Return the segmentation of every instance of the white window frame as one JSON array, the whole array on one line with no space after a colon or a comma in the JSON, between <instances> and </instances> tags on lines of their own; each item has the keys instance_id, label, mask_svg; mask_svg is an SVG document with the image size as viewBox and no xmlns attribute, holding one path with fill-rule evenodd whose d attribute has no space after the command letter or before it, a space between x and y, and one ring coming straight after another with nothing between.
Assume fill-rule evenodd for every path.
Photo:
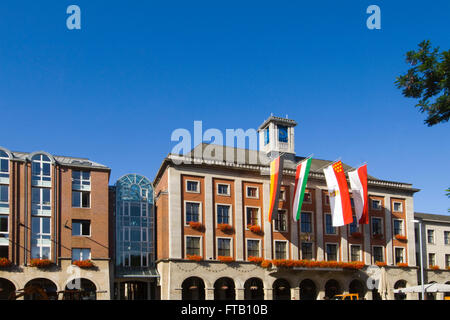
<instances>
[{"instance_id":1,"label":"white window frame","mask_svg":"<svg viewBox=\"0 0 450 320\"><path fill-rule=\"evenodd\" d=\"M426 231L426 235L427 239L426 237L427 241L426 239L427 244L432 244L432 245L436 244L436 233L434 229L427 229ZM433 239L432 242L429 242L429 237L428 235L429 231L433 231L432 232Z\"/></svg>"},{"instance_id":2,"label":"white window frame","mask_svg":"<svg viewBox=\"0 0 450 320\"><path fill-rule=\"evenodd\" d=\"M350 261L360 261L364 260L362 258L362 246L359 244L350 244L350 248L349 253ZM358 260L352 260L352 248L354 247L359 247L359 256Z\"/></svg>"},{"instance_id":3,"label":"white window frame","mask_svg":"<svg viewBox=\"0 0 450 320\"><path fill-rule=\"evenodd\" d=\"M431 266L435 266L436 264L436 253L432 252L431 252L429 253L428 254L428 262L427 260L428 264L426 265ZM430 264L430 259L432 255L433 259L433 264Z\"/></svg>"},{"instance_id":4,"label":"white window frame","mask_svg":"<svg viewBox=\"0 0 450 320\"><path fill-rule=\"evenodd\" d=\"M74 219L72 219L76 221L73 221L72 222L72 227L73 229L73 224L74 222L77 223L83 221L88 221L89 223L89 235L82 235L84 234L77 235L73 235L71 236L78 237L91 237L92 227L91 221L86 219L82 220L84 219ZM82 231L80 228L80 232L82 233Z\"/></svg>"},{"instance_id":5,"label":"white window frame","mask_svg":"<svg viewBox=\"0 0 450 320\"><path fill-rule=\"evenodd\" d=\"M186 259L187 257L187 238L199 238L199 256L203 257L203 236L185 235L184 238L184 254Z\"/></svg>"},{"instance_id":6,"label":"white window frame","mask_svg":"<svg viewBox=\"0 0 450 320\"><path fill-rule=\"evenodd\" d=\"M87 170L72 170L72 190L79 191L91 191L91 185L92 181L91 176L91 171ZM79 172L80 174L80 176L79 183L75 183L75 179L73 177L73 173L75 172ZM83 172L85 172L89 173L89 179L84 179L83 176Z\"/></svg>"},{"instance_id":7,"label":"white window frame","mask_svg":"<svg viewBox=\"0 0 450 320\"><path fill-rule=\"evenodd\" d=\"M283 211L285 212L286 224L286 230L284 231L282 231L275 229L276 222L275 224L275 219L273 220L272 225L272 230L273 232L284 233L288 233L289 231L289 221L290 223L289 217L289 213L287 209L277 209L277 214L278 216L278 211Z\"/></svg>"},{"instance_id":8,"label":"white window frame","mask_svg":"<svg viewBox=\"0 0 450 320\"><path fill-rule=\"evenodd\" d=\"M384 219L381 217L377 217L378 216L374 217L371 217L370 224L370 233L372 238L374 236L373 229L373 220L375 219L379 219L381 222L381 231L380 235L384 237L385 236L384 231Z\"/></svg>"},{"instance_id":9,"label":"white window frame","mask_svg":"<svg viewBox=\"0 0 450 320\"><path fill-rule=\"evenodd\" d=\"M403 202L397 201L393 201L392 206L392 211L395 212L403 212ZM395 204L399 204L400 206L400 210L395 210Z\"/></svg>"},{"instance_id":10,"label":"white window frame","mask_svg":"<svg viewBox=\"0 0 450 320\"><path fill-rule=\"evenodd\" d=\"M91 260L91 248L72 248L72 261L82 261ZM74 260L73 250L80 250L80 260ZM83 250L89 250L89 254L87 258L84 258L83 255Z\"/></svg>"},{"instance_id":11,"label":"white window frame","mask_svg":"<svg viewBox=\"0 0 450 320\"><path fill-rule=\"evenodd\" d=\"M219 255L219 248L218 243L219 245L219 239L231 240L230 241L230 255L226 257L234 257L233 242L233 238L231 237L216 237L216 257L220 256Z\"/></svg>"},{"instance_id":12,"label":"white window frame","mask_svg":"<svg viewBox=\"0 0 450 320\"><path fill-rule=\"evenodd\" d=\"M335 261L339 262L340 260L340 252L339 243L333 242L326 242L325 244L324 251L325 257L325 261ZM327 246L330 245L335 245L336 247L336 260L329 260L328 255Z\"/></svg>"},{"instance_id":13,"label":"white window frame","mask_svg":"<svg viewBox=\"0 0 450 320\"><path fill-rule=\"evenodd\" d=\"M71 206L72 208L83 209L91 209L92 205L92 194L90 191L80 190L72 190ZM80 194L80 206L78 207L74 206L73 201L73 192L76 192ZM88 193L89 195L89 206L87 207L83 207L83 193Z\"/></svg>"},{"instance_id":14,"label":"white window frame","mask_svg":"<svg viewBox=\"0 0 450 320\"><path fill-rule=\"evenodd\" d=\"M262 252L261 239L255 238L246 238L246 259L248 260L250 256L249 255L248 249L249 247L248 245L248 241L258 241L258 257L262 257Z\"/></svg>"},{"instance_id":15,"label":"white window frame","mask_svg":"<svg viewBox=\"0 0 450 320\"><path fill-rule=\"evenodd\" d=\"M400 235L404 236L405 234L405 223L403 219L399 219L395 218L393 220L392 231L394 235L395 238L395 235ZM396 234L394 233L395 229L394 226L395 228L395 221L400 221L401 223L401 232L400 234Z\"/></svg>"},{"instance_id":16,"label":"white window frame","mask_svg":"<svg viewBox=\"0 0 450 320\"><path fill-rule=\"evenodd\" d=\"M381 262L386 262L385 252L385 248L384 246L376 245L372 245L371 257L372 263L373 264L375 264L374 255L375 257L374 252L374 248L381 248L382 256L383 261Z\"/></svg>"},{"instance_id":17,"label":"white window frame","mask_svg":"<svg viewBox=\"0 0 450 320\"><path fill-rule=\"evenodd\" d=\"M261 227L261 209L260 207L252 206L246 206L244 207L245 211L245 230L249 230L249 228L247 226L249 225L247 217L247 208L251 208L258 209L258 223L257 225Z\"/></svg>"},{"instance_id":18,"label":"white window frame","mask_svg":"<svg viewBox=\"0 0 450 320\"><path fill-rule=\"evenodd\" d=\"M0 149L0 151L2 151L6 153L6 157L0 155L0 163L2 160L6 160L8 164L7 169L7 171L3 172L0 171L0 183L5 184L9 184L10 179L11 163L9 155L4 150Z\"/></svg>"},{"instance_id":19,"label":"white window frame","mask_svg":"<svg viewBox=\"0 0 450 320\"><path fill-rule=\"evenodd\" d=\"M307 259L303 256L303 252L302 247L303 243L307 244L311 244L312 254L311 260L314 260L315 258L314 241L301 241L300 243L299 250L301 258L302 259Z\"/></svg>"},{"instance_id":20,"label":"white window frame","mask_svg":"<svg viewBox=\"0 0 450 320\"><path fill-rule=\"evenodd\" d=\"M38 189L39 191L40 202L38 203L33 203L32 201L32 215L43 215L47 216L51 215L52 205L52 190L49 188L44 187L32 186L32 190L34 189ZM48 190L49 192L49 202L50 203L46 204L43 202L43 196L44 190ZM44 206L48 206L51 208L49 209L43 209Z\"/></svg>"},{"instance_id":21,"label":"white window frame","mask_svg":"<svg viewBox=\"0 0 450 320\"><path fill-rule=\"evenodd\" d=\"M216 227L217 227L219 223L218 220L218 206L225 206L229 207L229 225L233 226L233 208L231 204L221 203L216 203L215 206L215 223Z\"/></svg>"},{"instance_id":22,"label":"white window frame","mask_svg":"<svg viewBox=\"0 0 450 320\"><path fill-rule=\"evenodd\" d=\"M231 184L227 183L217 182L216 185L216 195L221 196L226 196L230 197L231 195ZM228 190L227 194L225 194L219 193L219 185L227 186L227 192Z\"/></svg>"},{"instance_id":23,"label":"white window frame","mask_svg":"<svg viewBox=\"0 0 450 320\"><path fill-rule=\"evenodd\" d=\"M259 199L259 189L261 189L257 186L255 186L247 185L246 188L246 194L245 192L246 198L251 199ZM249 196L248 191L249 188L255 188L256 190L256 196L252 197L254 196Z\"/></svg>"},{"instance_id":24,"label":"white window frame","mask_svg":"<svg viewBox=\"0 0 450 320\"><path fill-rule=\"evenodd\" d=\"M450 231L446 230L444 230L443 233L444 241L444 245L449 246L450 244ZM446 240L448 240L447 242L446 244ZM447 239L446 237L447 234Z\"/></svg>"},{"instance_id":25,"label":"white window frame","mask_svg":"<svg viewBox=\"0 0 450 320\"><path fill-rule=\"evenodd\" d=\"M403 247L398 246L394 246L393 249L393 256L394 262L395 264L402 263L406 263L406 261L405 248ZM396 259L396 250L399 249L402 251L402 260L404 261L400 262L397 262Z\"/></svg>"},{"instance_id":26,"label":"white window frame","mask_svg":"<svg viewBox=\"0 0 450 320\"><path fill-rule=\"evenodd\" d=\"M273 240L273 253L274 259L280 259L276 257L276 242L285 243L286 249L286 257L283 259L289 259L289 241L285 240Z\"/></svg>"},{"instance_id":27,"label":"white window frame","mask_svg":"<svg viewBox=\"0 0 450 320\"><path fill-rule=\"evenodd\" d=\"M324 230L324 234L327 235L338 235L338 231L337 227L330 226L333 228L334 232L335 233L328 233L327 231L326 220L326 216L329 215L331 219L331 223L332 221L332 215L333 214L325 212L327 213L324 213L324 228L325 226Z\"/></svg>"},{"instance_id":28,"label":"white window frame","mask_svg":"<svg viewBox=\"0 0 450 320\"><path fill-rule=\"evenodd\" d=\"M10 228L9 225L10 220L9 219L9 215L5 214L0 214L0 217L8 219L7 220L7 231L0 231L0 234L9 235Z\"/></svg>"},{"instance_id":29,"label":"white window frame","mask_svg":"<svg viewBox=\"0 0 450 320\"><path fill-rule=\"evenodd\" d=\"M39 160L31 160L31 172L32 186L49 187L51 186L52 176L52 161L49 156L48 156L44 154L37 154L32 157L39 156ZM49 164L50 170L50 175L48 176L43 174L43 168L44 164ZM38 162L39 166L39 173L37 174L33 172L33 164ZM50 159L48 160L42 160L43 155L44 156ZM47 179L43 178L48 178L48 181Z\"/></svg>"},{"instance_id":30,"label":"white window frame","mask_svg":"<svg viewBox=\"0 0 450 320\"><path fill-rule=\"evenodd\" d=\"M39 257L42 258L42 249L45 248L49 248L49 255L48 259L51 259L51 253L52 255L51 248L51 237L52 226L53 222L51 218L46 216L33 215L32 218L36 218L39 219L39 232L35 233L38 239L38 243L36 246L39 250ZM48 233L43 233L43 219L49 219L50 223L49 230L51 231ZM50 239L44 239L43 240L43 236L49 236L50 238ZM48 242L48 244L44 244L44 242L44 240L46 240L45 242ZM33 228L31 231L33 237Z\"/></svg>"},{"instance_id":31,"label":"white window frame","mask_svg":"<svg viewBox=\"0 0 450 320\"><path fill-rule=\"evenodd\" d=\"M7 202L3 201L0 202L1 206L0 207L0 214L9 214L10 210L10 186L7 184L1 184L1 186L3 186L7 188L8 197Z\"/></svg>"},{"instance_id":32,"label":"white window frame","mask_svg":"<svg viewBox=\"0 0 450 320\"><path fill-rule=\"evenodd\" d=\"M370 208L371 210L380 211L382 210L382 200L380 199L374 199L370 198ZM380 203L378 204L380 205L376 208L373 207L373 203L376 202Z\"/></svg>"},{"instance_id":33,"label":"white window frame","mask_svg":"<svg viewBox=\"0 0 450 320\"><path fill-rule=\"evenodd\" d=\"M199 194L201 191L201 181L199 180L189 179L185 179L185 192L188 193L192 193ZM193 191L192 190L188 190L188 182L195 182L197 185L197 190Z\"/></svg>"},{"instance_id":34,"label":"white window frame","mask_svg":"<svg viewBox=\"0 0 450 320\"><path fill-rule=\"evenodd\" d=\"M187 222L187 212L186 207L187 209L187 203L195 203L199 204L199 218L198 222L203 223L202 216L203 216L202 209L202 202L200 201L184 200L184 222L185 226L189 226L189 222Z\"/></svg>"}]
</instances>

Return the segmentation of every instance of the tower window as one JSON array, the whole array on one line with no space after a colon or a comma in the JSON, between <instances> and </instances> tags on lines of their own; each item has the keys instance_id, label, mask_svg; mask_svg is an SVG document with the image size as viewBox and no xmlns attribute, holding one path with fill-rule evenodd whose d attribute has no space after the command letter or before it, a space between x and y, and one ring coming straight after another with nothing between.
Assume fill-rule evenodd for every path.
<instances>
[{"instance_id":1,"label":"tower window","mask_svg":"<svg viewBox=\"0 0 450 320\"><path fill-rule=\"evenodd\" d=\"M278 126L279 136L279 141L282 142L287 143L288 141L288 128L285 126Z\"/></svg>"},{"instance_id":2,"label":"tower window","mask_svg":"<svg viewBox=\"0 0 450 320\"><path fill-rule=\"evenodd\" d=\"M267 127L264 131L264 144L266 145L270 142L269 127Z\"/></svg>"}]
</instances>

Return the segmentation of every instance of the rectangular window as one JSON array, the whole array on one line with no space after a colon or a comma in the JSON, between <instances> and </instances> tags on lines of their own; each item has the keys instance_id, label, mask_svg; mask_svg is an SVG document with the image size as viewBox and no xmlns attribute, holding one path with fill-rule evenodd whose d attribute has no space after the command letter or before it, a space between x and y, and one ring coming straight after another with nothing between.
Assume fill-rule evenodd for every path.
<instances>
[{"instance_id":1,"label":"rectangular window","mask_svg":"<svg viewBox=\"0 0 450 320\"><path fill-rule=\"evenodd\" d=\"M349 229L350 235L353 233L358 232L358 226L356 216L353 216L353 220L352 223L349 224Z\"/></svg>"},{"instance_id":2,"label":"rectangular window","mask_svg":"<svg viewBox=\"0 0 450 320\"><path fill-rule=\"evenodd\" d=\"M249 207L247 207L246 210L247 221L247 225L259 225L259 208Z\"/></svg>"},{"instance_id":3,"label":"rectangular window","mask_svg":"<svg viewBox=\"0 0 450 320\"><path fill-rule=\"evenodd\" d=\"M275 241L275 259L287 259L287 243L284 241Z\"/></svg>"},{"instance_id":4,"label":"rectangular window","mask_svg":"<svg viewBox=\"0 0 450 320\"><path fill-rule=\"evenodd\" d=\"M32 187L32 207L33 213L37 213L37 209L38 210L48 211L51 210L51 190L48 188L44 188Z\"/></svg>"},{"instance_id":5,"label":"rectangular window","mask_svg":"<svg viewBox=\"0 0 450 320\"><path fill-rule=\"evenodd\" d=\"M89 220L72 220L72 236L90 236L91 234L91 224Z\"/></svg>"},{"instance_id":6,"label":"rectangular window","mask_svg":"<svg viewBox=\"0 0 450 320\"><path fill-rule=\"evenodd\" d=\"M375 199L371 199L371 208L374 210L381 210L381 200Z\"/></svg>"},{"instance_id":7,"label":"rectangular window","mask_svg":"<svg viewBox=\"0 0 450 320\"><path fill-rule=\"evenodd\" d=\"M77 208L90 208L90 192L86 191L72 191L72 207Z\"/></svg>"},{"instance_id":8,"label":"rectangular window","mask_svg":"<svg viewBox=\"0 0 450 320\"><path fill-rule=\"evenodd\" d=\"M313 244L309 242L302 242L301 247L302 259L311 260L313 259Z\"/></svg>"},{"instance_id":9,"label":"rectangular window","mask_svg":"<svg viewBox=\"0 0 450 320\"><path fill-rule=\"evenodd\" d=\"M308 212L301 212L301 217L300 221L301 225L301 232L304 233L311 233L312 231L312 214Z\"/></svg>"},{"instance_id":10,"label":"rectangular window","mask_svg":"<svg viewBox=\"0 0 450 320\"><path fill-rule=\"evenodd\" d=\"M0 177L4 178L8 178L9 176L9 159L5 159L4 158L0 159Z\"/></svg>"},{"instance_id":11,"label":"rectangular window","mask_svg":"<svg viewBox=\"0 0 450 320\"><path fill-rule=\"evenodd\" d=\"M252 187L248 186L247 189L247 197L250 198L258 198L259 194L258 191L258 187Z\"/></svg>"},{"instance_id":12,"label":"rectangular window","mask_svg":"<svg viewBox=\"0 0 450 320\"><path fill-rule=\"evenodd\" d=\"M402 248L395 248L395 264L402 263L404 263L404 249Z\"/></svg>"},{"instance_id":13,"label":"rectangular window","mask_svg":"<svg viewBox=\"0 0 450 320\"><path fill-rule=\"evenodd\" d=\"M267 145L270 141L270 134L269 127L266 127L264 130L264 145Z\"/></svg>"},{"instance_id":14,"label":"rectangular window","mask_svg":"<svg viewBox=\"0 0 450 320\"><path fill-rule=\"evenodd\" d=\"M32 217L31 234L32 234L31 245L31 258L50 259L50 248L51 244L50 240L51 236L51 219L46 217Z\"/></svg>"},{"instance_id":15,"label":"rectangular window","mask_svg":"<svg viewBox=\"0 0 450 320\"><path fill-rule=\"evenodd\" d=\"M254 240L248 239L247 242L247 257L258 257L260 256L260 252L259 245L260 241L258 240Z\"/></svg>"},{"instance_id":16,"label":"rectangular window","mask_svg":"<svg viewBox=\"0 0 450 320\"><path fill-rule=\"evenodd\" d=\"M403 211L402 204L401 202L393 202L393 211L396 212L401 212Z\"/></svg>"},{"instance_id":17,"label":"rectangular window","mask_svg":"<svg viewBox=\"0 0 450 320\"><path fill-rule=\"evenodd\" d=\"M275 231L282 232L286 232L287 230L287 215L286 210L278 210L278 212L275 218L274 229Z\"/></svg>"},{"instance_id":18,"label":"rectangular window","mask_svg":"<svg viewBox=\"0 0 450 320\"><path fill-rule=\"evenodd\" d=\"M312 201L312 197L310 192L305 192L304 195L303 203L311 203Z\"/></svg>"},{"instance_id":19,"label":"rectangular window","mask_svg":"<svg viewBox=\"0 0 450 320\"><path fill-rule=\"evenodd\" d=\"M217 239L218 251L218 256L225 256L230 257L231 255L231 239L219 238Z\"/></svg>"},{"instance_id":20,"label":"rectangular window","mask_svg":"<svg viewBox=\"0 0 450 320\"><path fill-rule=\"evenodd\" d=\"M287 143L288 141L288 128L285 126L278 125L279 139L280 142Z\"/></svg>"},{"instance_id":21,"label":"rectangular window","mask_svg":"<svg viewBox=\"0 0 450 320\"><path fill-rule=\"evenodd\" d=\"M186 255L200 255L200 237L186 237Z\"/></svg>"},{"instance_id":22,"label":"rectangular window","mask_svg":"<svg viewBox=\"0 0 450 320\"><path fill-rule=\"evenodd\" d=\"M9 246L5 246L4 245L0 246L0 258L4 258L8 259L9 257Z\"/></svg>"},{"instance_id":23,"label":"rectangular window","mask_svg":"<svg viewBox=\"0 0 450 320\"><path fill-rule=\"evenodd\" d=\"M72 251L72 261L89 260L91 259L91 249L85 248L73 248Z\"/></svg>"},{"instance_id":24,"label":"rectangular window","mask_svg":"<svg viewBox=\"0 0 450 320\"><path fill-rule=\"evenodd\" d=\"M351 248L351 261L361 261L361 247L358 245L352 245Z\"/></svg>"},{"instance_id":25,"label":"rectangular window","mask_svg":"<svg viewBox=\"0 0 450 320\"><path fill-rule=\"evenodd\" d=\"M9 233L8 220L8 215L0 215L0 237L1 239L3 237Z\"/></svg>"},{"instance_id":26,"label":"rectangular window","mask_svg":"<svg viewBox=\"0 0 450 320\"><path fill-rule=\"evenodd\" d=\"M336 228L332 226L332 218L331 214L325 214L325 223L326 221L325 229L325 233L328 234L332 235L336 234Z\"/></svg>"},{"instance_id":27,"label":"rectangular window","mask_svg":"<svg viewBox=\"0 0 450 320\"><path fill-rule=\"evenodd\" d=\"M326 251L327 261L337 261L337 244L326 244Z\"/></svg>"},{"instance_id":28,"label":"rectangular window","mask_svg":"<svg viewBox=\"0 0 450 320\"><path fill-rule=\"evenodd\" d=\"M394 235L403 235L403 220L399 220L395 219L394 222Z\"/></svg>"},{"instance_id":29,"label":"rectangular window","mask_svg":"<svg viewBox=\"0 0 450 320\"><path fill-rule=\"evenodd\" d=\"M382 227L382 219L380 218L372 218L372 235L375 236L380 236L383 234Z\"/></svg>"},{"instance_id":30,"label":"rectangular window","mask_svg":"<svg viewBox=\"0 0 450 320\"><path fill-rule=\"evenodd\" d=\"M431 266L435 266L435 254L433 253L429 253L428 265L431 267Z\"/></svg>"},{"instance_id":31,"label":"rectangular window","mask_svg":"<svg viewBox=\"0 0 450 320\"><path fill-rule=\"evenodd\" d=\"M450 268L450 254L446 254L445 257L445 268L448 269Z\"/></svg>"},{"instance_id":32,"label":"rectangular window","mask_svg":"<svg viewBox=\"0 0 450 320\"><path fill-rule=\"evenodd\" d=\"M217 205L217 223L220 224L230 224L230 206L228 205Z\"/></svg>"},{"instance_id":33,"label":"rectangular window","mask_svg":"<svg viewBox=\"0 0 450 320\"><path fill-rule=\"evenodd\" d=\"M383 247L379 246L374 246L373 249L373 259L374 263L379 262L384 262Z\"/></svg>"},{"instance_id":34,"label":"rectangular window","mask_svg":"<svg viewBox=\"0 0 450 320\"><path fill-rule=\"evenodd\" d=\"M429 244L433 244L435 243L434 240L434 230L427 230L427 241Z\"/></svg>"},{"instance_id":35,"label":"rectangular window","mask_svg":"<svg viewBox=\"0 0 450 320\"><path fill-rule=\"evenodd\" d=\"M189 222L199 222L200 214L200 203L188 202L186 202L186 223L189 224Z\"/></svg>"},{"instance_id":36,"label":"rectangular window","mask_svg":"<svg viewBox=\"0 0 450 320\"><path fill-rule=\"evenodd\" d=\"M7 185L0 185L0 203L3 203L8 204L9 202L9 186Z\"/></svg>"},{"instance_id":37,"label":"rectangular window","mask_svg":"<svg viewBox=\"0 0 450 320\"><path fill-rule=\"evenodd\" d=\"M450 231L444 231L444 243L445 245L449 245L450 243Z\"/></svg>"},{"instance_id":38,"label":"rectangular window","mask_svg":"<svg viewBox=\"0 0 450 320\"><path fill-rule=\"evenodd\" d=\"M192 192L196 193L200 192L199 187L199 181L186 180L186 191L188 192Z\"/></svg>"},{"instance_id":39,"label":"rectangular window","mask_svg":"<svg viewBox=\"0 0 450 320\"><path fill-rule=\"evenodd\" d=\"M217 187L217 191L218 195L222 195L229 196L230 194L230 186L227 184L218 184Z\"/></svg>"},{"instance_id":40,"label":"rectangular window","mask_svg":"<svg viewBox=\"0 0 450 320\"><path fill-rule=\"evenodd\" d=\"M90 186L91 184L91 176L89 171L72 171L72 185L75 186Z\"/></svg>"}]
</instances>

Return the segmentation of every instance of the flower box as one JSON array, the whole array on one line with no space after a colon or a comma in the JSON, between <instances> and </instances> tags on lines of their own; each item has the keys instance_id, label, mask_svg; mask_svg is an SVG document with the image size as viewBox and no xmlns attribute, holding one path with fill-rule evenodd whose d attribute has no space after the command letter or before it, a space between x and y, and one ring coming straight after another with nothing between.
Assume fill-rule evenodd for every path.
<instances>
[{"instance_id":1,"label":"flower box","mask_svg":"<svg viewBox=\"0 0 450 320\"><path fill-rule=\"evenodd\" d=\"M408 267L408 264L406 263L397 263L397 266L400 267Z\"/></svg>"},{"instance_id":2,"label":"flower box","mask_svg":"<svg viewBox=\"0 0 450 320\"><path fill-rule=\"evenodd\" d=\"M263 268L270 268L272 265L271 261L269 260L263 260L260 265Z\"/></svg>"},{"instance_id":3,"label":"flower box","mask_svg":"<svg viewBox=\"0 0 450 320\"><path fill-rule=\"evenodd\" d=\"M403 235L397 234L396 236L395 234L395 238L400 241L407 241L407 237Z\"/></svg>"},{"instance_id":4,"label":"flower box","mask_svg":"<svg viewBox=\"0 0 450 320\"><path fill-rule=\"evenodd\" d=\"M0 268L8 268L12 266L12 262L9 259L5 258L0 258Z\"/></svg>"},{"instance_id":5,"label":"flower box","mask_svg":"<svg viewBox=\"0 0 450 320\"><path fill-rule=\"evenodd\" d=\"M383 235L381 234L373 234L372 238L373 237L375 239L379 240L383 239Z\"/></svg>"},{"instance_id":6,"label":"flower box","mask_svg":"<svg viewBox=\"0 0 450 320\"><path fill-rule=\"evenodd\" d=\"M75 260L77 261L73 261L72 264L77 266L81 268L90 269L88 268L93 268L95 267L94 263L90 260Z\"/></svg>"},{"instance_id":7,"label":"flower box","mask_svg":"<svg viewBox=\"0 0 450 320\"><path fill-rule=\"evenodd\" d=\"M54 263L51 260L47 259L33 259L30 261L30 265L31 267L42 268L48 268L52 266L53 266Z\"/></svg>"},{"instance_id":8,"label":"flower box","mask_svg":"<svg viewBox=\"0 0 450 320\"><path fill-rule=\"evenodd\" d=\"M262 257L258 257L250 256L249 258L248 256L248 261L258 264L261 264L262 263L264 259Z\"/></svg>"},{"instance_id":9,"label":"flower box","mask_svg":"<svg viewBox=\"0 0 450 320\"><path fill-rule=\"evenodd\" d=\"M440 267L436 265L432 265L434 266L429 266L429 269L434 270L440 270Z\"/></svg>"},{"instance_id":10,"label":"flower box","mask_svg":"<svg viewBox=\"0 0 450 320\"><path fill-rule=\"evenodd\" d=\"M377 261L375 264L379 267L383 267L387 266L387 263L385 262Z\"/></svg>"},{"instance_id":11,"label":"flower box","mask_svg":"<svg viewBox=\"0 0 450 320\"><path fill-rule=\"evenodd\" d=\"M233 257L225 256L218 256L217 259L222 262L229 263L234 261Z\"/></svg>"},{"instance_id":12,"label":"flower box","mask_svg":"<svg viewBox=\"0 0 450 320\"><path fill-rule=\"evenodd\" d=\"M197 255L186 255L186 259L199 262L200 261L204 260L203 259L201 256Z\"/></svg>"},{"instance_id":13,"label":"flower box","mask_svg":"<svg viewBox=\"0 0 450 320\"><path fill-rule=\"evenodd\" d=\"M232 233L234 232L234 228L229 224L218 224L217 226L219 230L220 230L225 233Z\"/></svg>"},{"instance_id":14,"label":"flower box","mask_svg":"<svg viewBox=\"0 0 450 320\"><path fill-rule=\"evenodd\" d=\"M193 229L198 231L203 232L205 229L202 223L201 222L197 222L191 221L190 223L189 221L189 226Z\"/></svg>"},{"instance_id":15,"label":"flower box","mask_svg":"<svg viewBox=\"0 0 450 320\"><path fill-rule=\"evenodd\" d=\"M256 225L248 225L247 228L252 232L256 234L262 234L262 230L260 226Z\"/></svg>"}]
</instances>

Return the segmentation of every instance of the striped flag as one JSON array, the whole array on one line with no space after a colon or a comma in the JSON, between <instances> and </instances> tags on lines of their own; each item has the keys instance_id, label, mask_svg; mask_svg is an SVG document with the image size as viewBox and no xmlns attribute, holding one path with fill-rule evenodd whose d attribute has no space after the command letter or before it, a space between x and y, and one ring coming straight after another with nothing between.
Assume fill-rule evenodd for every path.
<instances>
[{"instance_id":1,"label":"striped flag","mask_svg":"<svg viewBox=\"0 0 450 320\"><path fill-rule=\"evenodd\" d=\"M304 197L305 191L311 164L311 158L308 158L297 165L295 181L294 195L293 200L293 217L294 221L299 221L301 213L301 209Z\"/></svg>"},{"instance_id":2,"label":"striped flag","mask_svg":"<svg viewBox=\"0 0 450 320\"><path fill-rule=\"evenodd\" d=\"M332 223L333 227L343 226L352 222L353 220L352 211L349 193L348 189L347 182L344 171L343 172L342 162L338 161L324 169L325 177L329 193L332 218Z\"/></svg>"},{"instance_id":3,"label":"striped flag","mask_svg":"<svg viewBox=\"0 0 450 320\"><path fill-rule=\"evenodd\" d=\"M351 188L355 206L355 213L359 224L368 224L368 200L367 177L367 165L365 165L360 167L356 170L348 173Z\"/></svg>"},{"instance_id":4,"label":"striped flag","mask_svg":"<svg viewBox=\"0 0 450 320\"><path fill-rule=\"evenodd\" d=\"M283 158L280 156L274 160L270 164L270 197L269 218L269 222L272 222L272 218L276 216L278 209L279 197L279 193L281 185L283 170Z\"/></svg>"}]
</instances>

